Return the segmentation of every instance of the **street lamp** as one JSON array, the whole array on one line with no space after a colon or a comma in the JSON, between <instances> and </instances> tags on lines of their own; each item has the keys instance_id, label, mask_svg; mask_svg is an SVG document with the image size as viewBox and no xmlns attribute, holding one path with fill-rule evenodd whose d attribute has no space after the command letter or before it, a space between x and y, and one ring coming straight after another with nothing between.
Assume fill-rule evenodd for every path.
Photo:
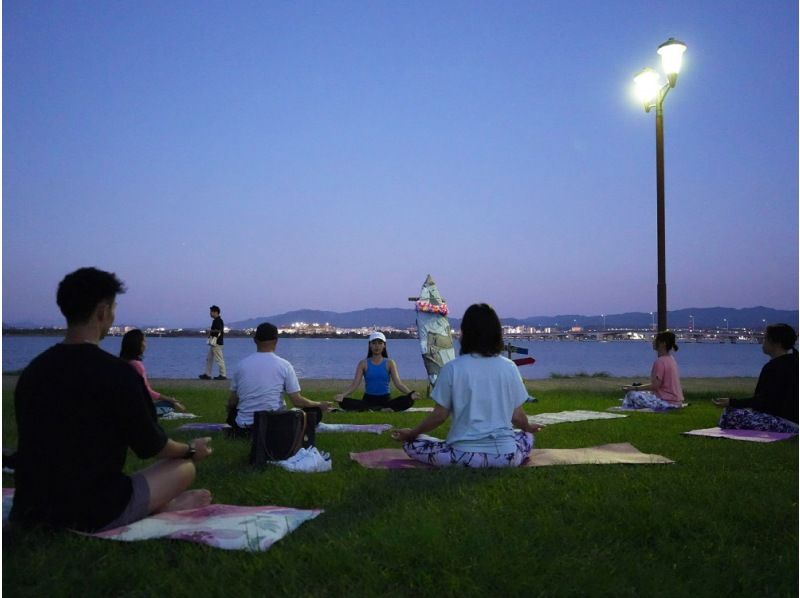
<instances>
[{"instance_id":1,"label":"street lamp","mask_svg":"<svg viewBox=\"0 0 800 598\"><path fill-rule=\"evenodd\" d=\"M682 56L686 49L686 44L670 37L666 42L660 45L657 50L662 59L662 66L667 77L667 83L662 86L659 75L652 69L647 68L639 72L634 79L637 95L648 113L652 107L656 107L656 156L657 178L657 231L658 265L657 300L658 320L658 331L667 330L667 316L665 258L665 220L664 195L663 114L663 101L670 89L675 86L682 62Z\"/></svg>"}]
</instances>

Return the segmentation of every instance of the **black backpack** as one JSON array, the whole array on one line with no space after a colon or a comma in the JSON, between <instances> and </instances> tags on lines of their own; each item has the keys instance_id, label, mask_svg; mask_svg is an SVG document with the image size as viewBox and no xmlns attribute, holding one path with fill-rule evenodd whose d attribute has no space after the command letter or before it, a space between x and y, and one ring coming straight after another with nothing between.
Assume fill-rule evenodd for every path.
<instances>
[{"instance_id":1,"label":"black backpack","mask_svg":"<svg viewBox=\"0 0 800 598\"><path fill-rule=\"evenodd\" d=\"M314 445L315 439L315 430L317 423L317 413L308 413L299 409L294 409L287 411L258 411L253 413L252 440L250 459L250 463L254 465L262 465L269 461L287 459L297 453L301 447L306 448Z\"/></svg>"}]
</instances>

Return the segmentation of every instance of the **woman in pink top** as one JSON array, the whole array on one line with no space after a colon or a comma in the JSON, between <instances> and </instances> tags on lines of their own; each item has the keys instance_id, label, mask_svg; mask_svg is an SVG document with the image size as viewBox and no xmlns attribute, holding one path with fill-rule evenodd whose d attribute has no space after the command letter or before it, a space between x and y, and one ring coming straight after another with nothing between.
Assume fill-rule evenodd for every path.
<instances>
[{"instance_id":1,"label":"woman in pink top","mask_svg":"<svg viewBox=\"0 0 800 598\"><path fill-rule=\"evenodd\" d=\"M671 352L678 350L675 334L670 331L662 331L657 334L653 341L653 349L657 352L658 357L651 369L650 383L645 385L634 385L624 386L623 390L628 391L623 401L622 408L637 409L656 409L660 410L681 407L684 400L677 364Z\"/></svg>"},{"instance_id":2,"label":"woman in pink top","mask_svg":"<svg viewBox=\"0 0 800 598\"><path fill-rule=\"evenodd\" d=\"M132 367L136 370L143 379L147 390L154 403L158 416L164 415L174 410L181 411L185 411L185 407L175 398L166 396L154 390L149 384L144 366L141 360L146 347L146 340L142 331L138 329L134 329L129 331L123 336L120 351L120 358L129 362Z\"/></svg>"}]
</instances>

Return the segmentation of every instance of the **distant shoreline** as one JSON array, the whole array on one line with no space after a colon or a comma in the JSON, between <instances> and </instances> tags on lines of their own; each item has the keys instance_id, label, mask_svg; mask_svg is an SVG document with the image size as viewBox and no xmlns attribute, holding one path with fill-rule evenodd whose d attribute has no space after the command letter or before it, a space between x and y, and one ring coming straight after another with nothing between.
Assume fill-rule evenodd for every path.
<instances>
[{"instance_id":1,"label":"distant shoreline","mask_svg":"<svg viewBox=\"0 0 800 598\"><path fill-rule=\"evenodd\" d=\"M609 391L619 389L630 382L631 377L594 377L570 376L572 377L525 380L526 385L534 394L538 391L561 390L580 390ZM757 377L687 377L680 379L684 392L726 392L743 396L751 395L757 381ZM220 391L229 389L230 381L206 381L197 379L151 378L150 382L154 388L175 391L199 388ZM348 386L350 379L301 379L300 384L303 390L310 392L340 391ZM2 378L2 389L7 390L14 389L19 374L4 374ZM428 380L405 380L407 385L420 392L426 391Z\"/></svg>"},{"instance_id":2,"label":"distant shoreline","mask_svg":"<svg viewBox=\"0 0 800 598\"><path fill-rule=\"evenodd\" d=\"M66 333L66 328L4 328L1 333L6 336L62 337ZM147 332L146 336L153 338L204 338L208 335L206 330L183 329L181 330L169 330L157 333ZM338 334L313 333L293 334L287 334L279 333L279 338L299 338L364 339L368 335L354 332L349 332ZM252 338L252 333L246 330L230 329L225 332L225 338ZM395 331L384 331L385 336L389 339L412 339L417 338L411 334ZM109 334L110 337L123 336L120 334Z\"/></svg>"}]
</instances>

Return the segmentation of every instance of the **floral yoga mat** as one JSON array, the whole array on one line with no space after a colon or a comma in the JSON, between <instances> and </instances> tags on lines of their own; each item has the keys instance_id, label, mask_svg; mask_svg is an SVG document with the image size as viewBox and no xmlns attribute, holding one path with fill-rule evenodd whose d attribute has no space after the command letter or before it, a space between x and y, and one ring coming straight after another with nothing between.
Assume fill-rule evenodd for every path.
<instances>
[{"instance_id":1,"label":"floral yoga mat","mask_svg":"<svg viewBox=\"0 0 800 598\"><path fill-rule=\"evenodd\" d=\"M103 532L82 535L99 538L122 541L136 541L162 538L200 543L227 550L242 550L254 552L266 551L276 542L299 527L303 523L318 516L324 511L320 509L305 510L276 506L256 506L252 507L216 504L201 508L157 514L128 525ZM7 520L13 499L14 489L3 489L3 522Z\"/></svg>"},{"instance_id":2,"label":"floral yoga mat","mask_svg":"<svg viewBox=\"0 0 800 598\"><path fill-rule=\"evenodd\" d=\"M591 464L665 464L675 462L660 455L642 453L629 443L617 443L584 448L564 449L534 449L529 459L521 467L536 467L558 465ZM350 453L350 458L366 468L379 469L432 469L433 467L407 456L402 449L378 449L360 453Z\"/></svg>"},{"instance_id":3,"label":"floral yoga mat","mask_svg":"<svg viewBox=\"0 0 800 598\"><path fill-rule=\"evenodd\" d=\"M697 436L703 436L715 438L724 438L736 440L765 443L789 439L797 435L792 433L787 433L752 430L726 429L722 429L718 427L701 429L683 432L684 435Z\"/></svg>"}]
</instances>

